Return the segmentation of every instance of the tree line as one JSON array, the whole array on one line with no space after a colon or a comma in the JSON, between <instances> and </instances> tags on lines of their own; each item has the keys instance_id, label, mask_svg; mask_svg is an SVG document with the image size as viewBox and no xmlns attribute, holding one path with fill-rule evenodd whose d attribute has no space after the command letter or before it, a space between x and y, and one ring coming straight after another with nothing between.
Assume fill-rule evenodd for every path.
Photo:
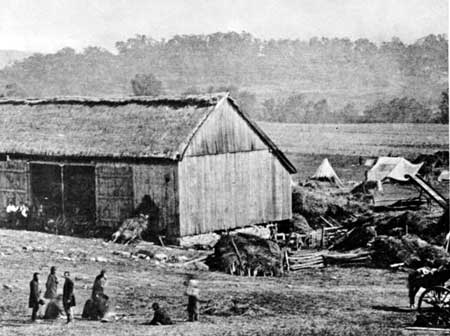
<instances>
[{"instance_id":1,"label":"tree line","mask_svg":"<svg viewBox=\"0 0 450 336\"><path fill-rule=\"evenodd\" d=\"M52 54L35 54L0 71L0 85L4 88L0 94L5 96L32 96L77 95L102 96L158 93L177 94L225 89L231 92L243 109L257 119L287 122L437 122L440 111L441 93L448 88L448 38L444 35L430 35L407 45L397 38L378 44L366 39L351 40L346 38L312 38L308 41L288 39L261 40L248 33L229 32L204 35L177 35L170 39L155 40L142 34L116 44L116 53L97 47L88 47L80 53L68 47Z\"/></svg>"}]
</instances>

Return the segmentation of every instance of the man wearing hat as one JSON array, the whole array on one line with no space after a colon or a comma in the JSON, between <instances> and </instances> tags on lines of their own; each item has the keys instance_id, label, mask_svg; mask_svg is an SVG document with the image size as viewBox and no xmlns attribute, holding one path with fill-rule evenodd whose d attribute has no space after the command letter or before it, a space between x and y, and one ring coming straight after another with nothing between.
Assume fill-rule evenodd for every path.
<instances>
[{"instance_id":1,"label":"man wearing hat","mask_svg":"<svg viewBox=\"0 0 450 336\"><path fill-rule=\"evenodd\" d=\"M30 287L29 304L29 308L32 308L32 314L31 319L33 322L37 320L36 319L40 304L43 303L40 299L39 281L38 276L39 274L40 273L36 272L33 274L33 278L30 282Z\"/></svg>"},{"instance_id":2,"label":"man wearing hat","mask_svg":"<svg viewBox=\"0 0 450 336\"><path fill-rule=\"evenodd\" d=\"M52 266L50 270L46 284L46 291L44 295L44 298L52 300L52 299L56 298L57 294L57 290L58 280L56 276L56 267Z\"/></svg>"},{"instance_id":3,"label":"man wearing hat","mask_svg":"<svg viewBox=\"0 0 450 336\"><path fill-rule=\"evenodd\" d=\"M70 323L72 320L72 315L71 308L76 305L74 293L74 284L70 277L70 273L67 271L64 273L65 281L63 288L63 305L67 318L67 323Z\"/></svg>"}]
</instances>

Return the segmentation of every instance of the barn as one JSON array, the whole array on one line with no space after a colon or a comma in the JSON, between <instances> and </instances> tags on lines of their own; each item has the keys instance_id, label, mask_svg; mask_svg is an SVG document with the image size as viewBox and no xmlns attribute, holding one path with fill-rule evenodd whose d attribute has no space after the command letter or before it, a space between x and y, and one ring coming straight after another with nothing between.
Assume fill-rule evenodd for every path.
<instances>
[{"instance_id":1,"label":"barn","mask_svg":"<svg viewBox=\"0 0 450 336\"><path fill-rule=\"evenodd\" d=\"M295 173L295 167L260 128L242 111L227 93L200 96L107 98L103 99L78 97L16 100L0 100L0 220L6 220L6 208L8 201L30 204L32 216L72 219L73 225L82 225L107 231L115 228L145 202L145 206L151 207L150 232L174 238L246 226L253 224L281 221L291 218L291 174Z\"/></svg>"}]
</instances>

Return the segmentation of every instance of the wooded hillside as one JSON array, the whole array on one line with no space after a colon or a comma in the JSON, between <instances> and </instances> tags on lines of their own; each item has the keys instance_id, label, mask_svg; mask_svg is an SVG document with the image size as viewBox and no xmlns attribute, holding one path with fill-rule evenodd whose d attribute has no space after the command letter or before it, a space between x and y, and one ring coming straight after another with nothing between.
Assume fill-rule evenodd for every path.
<instances>
[{"instance_id":1,"label":"wooded hillside","mask_svg":"<svg viewBox=\"0 0 450 336\"><path fill-rule=\"evenodd\" d=\"M206 35L189 35L175 36L168 40L155 40L142 34L116 44L117 54L98 47L89 47L79 54L69 47L52 54L35 54L0 71L0 86L11 85L22 95L33 96L75 95L103 96L132 95L131 80L138 74L152 74L161 81L165 92L170 94L188 91L205 91L232 86L243 103L250 114L259 119L294 122L352 121L353 116L360 117L366 109L373 115L372 109L397 98L418 109L417 102L436 117L442 94L448 87L448 38L444 35L430 35L408 45L396 38L378 45L366 39L351 40L346 38L313 38L307 41L285 39L271 40L261 40L248 33L229 32ZM296 108L299 100L302 107ZM346 120L342 115L351 115Z\"/></svg>"}]
</instances>

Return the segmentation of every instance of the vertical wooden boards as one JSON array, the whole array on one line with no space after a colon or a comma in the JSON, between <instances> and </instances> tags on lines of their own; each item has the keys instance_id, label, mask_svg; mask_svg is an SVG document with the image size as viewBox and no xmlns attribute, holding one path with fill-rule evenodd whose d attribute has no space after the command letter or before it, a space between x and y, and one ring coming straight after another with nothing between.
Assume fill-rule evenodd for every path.
<instances>
[{"instance_id":1,"label":"vertical wooden boards","mask_svg":"<svg viewBox=\"0 0 450 336\"><path fill-rule=\"evenodd\" d=\"M224 153L229 153L259 150L267 148L256 133L249 127L247 123L234 109L226 100L212 112L194 136L185 152L184 156L191 156L212 155Z\"/></svg>"},{"instance_id":2,"label":"vertical wooden boards","mask_svg":"<svg viewBox=\"0 0 450 336\"><path fill-rule=\"evenodd\" d=\"M6 207L9 199L13 199L18 207L21 201L30 205L30 185L29 166L26 161L18 160L13 160L11 161L0 161L0 220L4 220L7 218L6 211Z\"/></svg>"},{"instance_id":3,"label":"vertical wooden boards","mask_svg":"<svg viewBox=\"0 0 450 336\"><path fill-rule=\"evenodd\" d=\"M111 163L109 164L97 164L95 169L96 181L96 195L97 225L101 226L116 227L125 219L131 215L134 207L133 200L133 179L132 166L125 164Z\"/></svg>"},{"instance_id":4,"label":"vertical wooden boards","mask_svg":"<svg viewBox=\"0 0 450 336\"><path fill-rule=\"evenodd\" d=\"M144 196L149 195L155 217L150 220L151 225L150 232L157 234L165 234L171 236L179 236L178 209L178 190L177 162L172 163L150 164L135 164L132 166L133 170L134 192L134 203L135 209L140 204Z\"/></svg>"},{"instance_id":5,"label":"vertical wooden boards","mask_svg":"<svg viewBox=\"0 0 450 336\"><path fill-rule=\"evenodd\" d=\"M186 157L178 164L179 187L180 236L189 235L246 226L252 224L283 220L291 218L291 180L289 174L274 155L267 150L191 157Z\"/></svg>"}]
</instances>

